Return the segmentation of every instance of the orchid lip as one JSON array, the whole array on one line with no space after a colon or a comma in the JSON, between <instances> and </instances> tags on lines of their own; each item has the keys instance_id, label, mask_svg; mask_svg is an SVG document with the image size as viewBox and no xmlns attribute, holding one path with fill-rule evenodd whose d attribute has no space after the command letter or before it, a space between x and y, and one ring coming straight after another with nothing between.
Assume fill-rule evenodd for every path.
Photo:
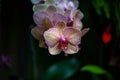
<instances>
[{"instance_id":1,"label":"orchid lip","mask_svg":"<svg viewBox=\"0 0 120 80\"><path fill-rule=\"evenodd\" d=\"M59 48L63 49L64 50L68 48L68 43L67 39L63 38L62 37L59 41Z\"/></svg>"}]
</instances>

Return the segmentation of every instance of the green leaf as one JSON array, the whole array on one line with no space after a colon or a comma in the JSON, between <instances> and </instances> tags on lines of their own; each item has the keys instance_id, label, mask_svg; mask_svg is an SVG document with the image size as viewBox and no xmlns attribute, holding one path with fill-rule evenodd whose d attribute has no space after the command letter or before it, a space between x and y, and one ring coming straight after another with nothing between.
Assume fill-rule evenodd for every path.
<instances>
[{"instance_id":1,"label":"green leaf","mask_svg":"<svg viewBox=\"0 0 120 80\"><path fill-rule=\"evenodd\" d=\"M97 66L93 65L87 65L83 67L79 70L83 71L87 71L94 74L105 74L107 72L105 70Z\"/></svg>"},{"instance_id":2,"label":"green leaf","mask_svg":"<svg viewBox=\"0 0 120 80\"><path fill-rule=\"evenodd\" d=\"M114 3L114 12L115 16L114 16L116 24L116 33L119 38L120 34L120 5L118 5Z\"/></svg>"},{"instance_id":3,"label":"green leaf","mask_svg":"<svg viewBox=\"0 0 120 80\"><path fill-rule=\"evenodd\" d=\"M66 61L64 61L60 62L51 66L47 71L44 77L43 76L43 80L64 80L68 78L74 74L78 69L79 71L79 64L78 60L77 60L74 58L71 59Z\"/></svg>"},{"instance_id":4,"label":"green leaf","mask_svg":"<svg viewBox=\"0 0 120 80\"><path fill-rule=\"evenodd\" d=\"M104 9L105 14L108 19L110 18L110 8L107 2L106 2L103 7Z\"/></svg>"},{"instance_id":5,"label":"green leaf","mask_svg":"<svg viewBox=\"0 0 120 80\"><path fill-rule=\"evenodd\" d=\"M92 0L92 5L93 5L95 9L97 14L100 16L102 15L101 8L103 5L103 0Z\"/></svg>"},{"instance_id":6,"label":"green leaf","mask_svg":"<svg viewBox=\"0 0 120 80\"><path fill-rule=\"evenodd\" d=\"M113 78L111 74L105 70L100 67L99 67L95 65L87 65L83 67L79 70L82 71L87 71L91 73L92 73L93 78L94 80L98 80L97 76L94 74L103 74L107 76L108 80L113 80Z\"/></svg>"}]
</instances>

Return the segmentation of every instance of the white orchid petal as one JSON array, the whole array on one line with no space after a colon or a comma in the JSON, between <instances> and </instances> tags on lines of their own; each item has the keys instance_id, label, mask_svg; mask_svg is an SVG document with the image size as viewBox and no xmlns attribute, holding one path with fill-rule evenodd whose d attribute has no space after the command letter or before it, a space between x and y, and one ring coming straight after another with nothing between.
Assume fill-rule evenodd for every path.
<instances>
[{"instance_id":1,"label":"white orchid petal","mask_svg":"<svg viewBox=\"0 0 120 80\"><path fill-rule=\"evenodd\" d=\"M63 51L67 54L74 54L78 52L79 50L79 48L76 44L75 46L70 44L68 44L68 48L65 50Z\"/></svg>"},{"instance_id":2,"label":"white orchid petal","mask_svg":"<svg viewBox=\"0 0 120 80\"><path fill-rule=\"evenodd\" d=\"M49 46L54 46L58 41L60 37L59 32L60 31L56 28L52 28L48 29L48 30L44 32L44 36L46 44Z\"/></svg>"},{"instance_id":3,"label":"white orchid petal","mask_svg":"<svg viewBox=\"0 0 120 80\"><path fill-rule=\"evenodd\" d=\"M61 50L58 45L60 44L56 44L55 46L47 48L49 49L49 53L52 55L56 55L60 53L61 51Z\"/></svg>"}]
</instances>

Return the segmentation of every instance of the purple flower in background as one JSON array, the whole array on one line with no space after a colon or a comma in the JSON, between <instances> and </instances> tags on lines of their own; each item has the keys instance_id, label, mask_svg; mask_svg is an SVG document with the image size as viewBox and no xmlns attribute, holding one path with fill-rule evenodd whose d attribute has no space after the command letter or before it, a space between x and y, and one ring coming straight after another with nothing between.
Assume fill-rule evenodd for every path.
<instances>
[{"instance_id":1,"label":"purple flower in background","mask_svg":"<svg viewBox=\"0 0 120 80\"><path fill-rule=\"evenodd\" d=\"M12 67L11 60L8 56L4 55L1 55L0 58L1 63L7 66L8 67Z\"/></svg>"}]
</instances>

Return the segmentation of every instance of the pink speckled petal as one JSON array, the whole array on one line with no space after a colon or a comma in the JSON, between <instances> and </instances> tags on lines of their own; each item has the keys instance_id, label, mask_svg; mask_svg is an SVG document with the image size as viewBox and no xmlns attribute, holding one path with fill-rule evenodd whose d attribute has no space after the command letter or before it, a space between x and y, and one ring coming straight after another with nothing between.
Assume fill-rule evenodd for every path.
<instances>
[{"instance_id":1,"label":"pink speckled petal","mask_svg":"<svg viewBox=\"0 0 120 80\"><path fill-rule=\"evenodd\" d=\"M54 46L58 41L60 37L59 32L60 31L56 28L52 28L48 29L48 30L44 32L44 38L46 43L48 47L50 46Z\"/></svg>"},{"instance_id":2,"label":"pink speckled petal","mask_svg":"<svg viewBox=\"0 0 120 80\"><path fill-rule=\"evenodd\" d=\"M80 43L81 37L81 32L76 29L72 28L65 28L63 32L64 37L72 44L74 45L78 45Z\"/></svg>"},{"instance_id":3,"label":"pink speckled petal","mask_svg":"<svg viewBox=\"0 0 120 80\"><path fill-rule=\"evenodd\" d=\"M47 48L49 49L49 53L52 55L56 55L60 53L61 51L61 50L58 45L59 45L58 42L55 46Z\"/></svg>"},{"instance_id":4,"label":"pink speckled petal","mask_svg":"<svg viewBox=\"0 0 120 80\"><path fill-rule=\"evenodd\" d=\"M76 44L75 46L70 44L68 44L68 48L65 50L63 51L67 54L74 54L78 52L79 50L78 46Z\"/></svg>"}]
</instances>

